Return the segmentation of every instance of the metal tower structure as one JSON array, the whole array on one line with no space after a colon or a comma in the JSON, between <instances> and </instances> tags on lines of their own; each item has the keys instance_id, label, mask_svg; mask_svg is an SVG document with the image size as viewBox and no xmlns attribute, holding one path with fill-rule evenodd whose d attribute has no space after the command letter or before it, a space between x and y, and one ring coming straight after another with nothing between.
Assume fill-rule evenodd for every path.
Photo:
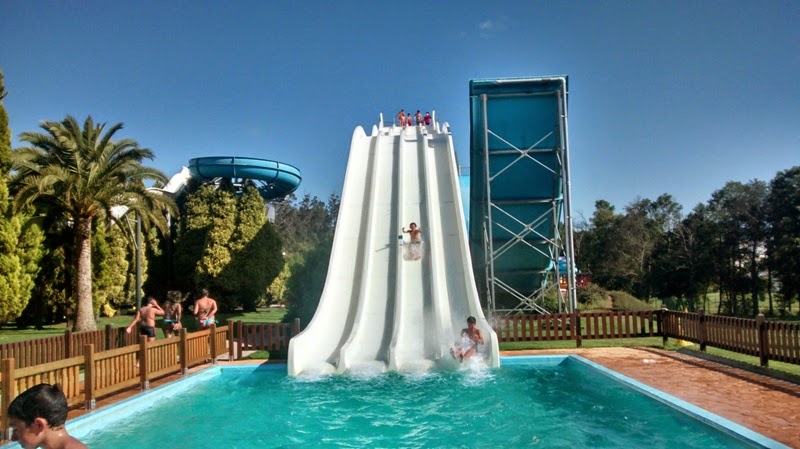
<instances>
[{"instance_id":1,"label":"metal tower structure","mask_svg":"<svg viewBox=\"0 0 800 449\"><path fill-rule=\"evenodd\" d=\"M546 295L556 296L558 312L576 310L574 253L571 208L567 119L567 76L527 78L481 79L470 81L471 146L470 201L470 244L476 280L490 315L521 313L550 313L544 302ZM561 280L566 280L565 288L558 288Z\"/></svg>"}]
</instances>

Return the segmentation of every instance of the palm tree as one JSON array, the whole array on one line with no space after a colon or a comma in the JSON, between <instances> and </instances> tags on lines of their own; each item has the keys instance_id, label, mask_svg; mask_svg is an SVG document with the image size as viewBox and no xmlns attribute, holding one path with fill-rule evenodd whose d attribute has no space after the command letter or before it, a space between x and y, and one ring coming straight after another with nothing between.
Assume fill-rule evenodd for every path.
<instances>
[{"instance_id":1,"label":"palm tree","mask_svg":"<svg viewBox=\"0 0 800 449\"><path fill-rule=\"evenodd\" d=\"M161 171L141 165L143 160L152 160L155 154L150 150L141 147L132 139L112 140L113 135L123 127L122 122L112 126L103 134L106 124L95 124L90 116L86 119L82 128L72 116L67 116L62 122L42 121L40 127L47 133L23 132L19 139L31 145L13 150L13 174L9 183L15 193L13 204L16 210L33 205L42 213L64 220L71 224L73 232L74 276L73 283L77 305L74 327L75 331L96 330L92 301L91 232L94 218L116 220L110 212L113 206L125 206L140 216L145 224L154 223L164 231L166 226L162 211L175 212L175 204L168 196L147 190L143 182L149 180L166 182L166 177Z\"/></svg>"}]
</instances>

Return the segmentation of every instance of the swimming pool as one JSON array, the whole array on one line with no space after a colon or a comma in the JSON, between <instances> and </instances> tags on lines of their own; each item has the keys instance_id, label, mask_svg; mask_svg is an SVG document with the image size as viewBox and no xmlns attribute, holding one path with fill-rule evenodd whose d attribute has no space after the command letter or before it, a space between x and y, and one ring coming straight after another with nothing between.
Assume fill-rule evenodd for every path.
<instances>
[{"instance_id":1,"label":"swimming pool","mask_svg":"<svg viewBox=\"0 0 800 449\"><path fill-rule=\"evenodd\" d=\"M347 447L382 448L417 447L427 448L548 447L694 447L698 448L785 447L778 443L606 369L578 356L504 357L501 369L467 369L451 372L312 377L287 377L285 365L215 367L69 422L68 429L93 448L117 448L156 449L186 447L266 448ZM687 412L678 411L675 406L687 406Z\"/></svg>"}]
</instances>

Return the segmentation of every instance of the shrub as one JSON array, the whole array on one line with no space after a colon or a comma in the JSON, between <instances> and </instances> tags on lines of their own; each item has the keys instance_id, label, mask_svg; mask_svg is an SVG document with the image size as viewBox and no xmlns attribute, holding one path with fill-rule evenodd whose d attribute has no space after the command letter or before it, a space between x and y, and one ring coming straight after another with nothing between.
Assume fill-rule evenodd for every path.
<instances>
[{"instance_id":1,"label":"shrub","mask_svg":"<svg viewBox=\"0 0 800 449\"><path fill-rule=\"evenodd\" d=\"M642 311L655 310L654 306L631 295L625 292L619 291L612 291L608 293L611 297L613 305L613 310L622 311Z\"/></svg>"},{"instance_id":2,"label":"shrub","mask_svg":"<svg viewBox=\"0 0 800 449\"><path fill-rule=\"evenodd\" d=\"M575 292L581 309L586 311L593 310L608 310L608 292L604 289L596 284L590 284L585 287L580 288Z\"/></svg>"}]
</instances>

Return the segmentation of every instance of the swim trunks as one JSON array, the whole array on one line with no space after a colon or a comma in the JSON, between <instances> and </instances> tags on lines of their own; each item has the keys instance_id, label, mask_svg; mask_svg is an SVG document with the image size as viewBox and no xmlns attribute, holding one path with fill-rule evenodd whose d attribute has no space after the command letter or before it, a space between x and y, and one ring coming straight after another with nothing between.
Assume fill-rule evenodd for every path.
<instances>
[{"instance_id":1,"label":"swim trunks","mask_svg":"<svg viewBox=\"0 0 800 449\"><path fill-rule=\"evenodd\" d=\"M216 324L216 320L212 317L210 317L205 320L204 320L202 324L205 326L209 326L212 324Z\"/></svg>"},{"instance_id":2,"label":"swim trunks","mask_svg":"<svg viewBox=\"0 0 800 449\"><path fill-rule=\"evenodd\" d=\"M142 335L146 336L150 338L154 338L155 336L155 328L151 326L140 326L139 331L140 335Z\"/></svg>"}]
</instances>

